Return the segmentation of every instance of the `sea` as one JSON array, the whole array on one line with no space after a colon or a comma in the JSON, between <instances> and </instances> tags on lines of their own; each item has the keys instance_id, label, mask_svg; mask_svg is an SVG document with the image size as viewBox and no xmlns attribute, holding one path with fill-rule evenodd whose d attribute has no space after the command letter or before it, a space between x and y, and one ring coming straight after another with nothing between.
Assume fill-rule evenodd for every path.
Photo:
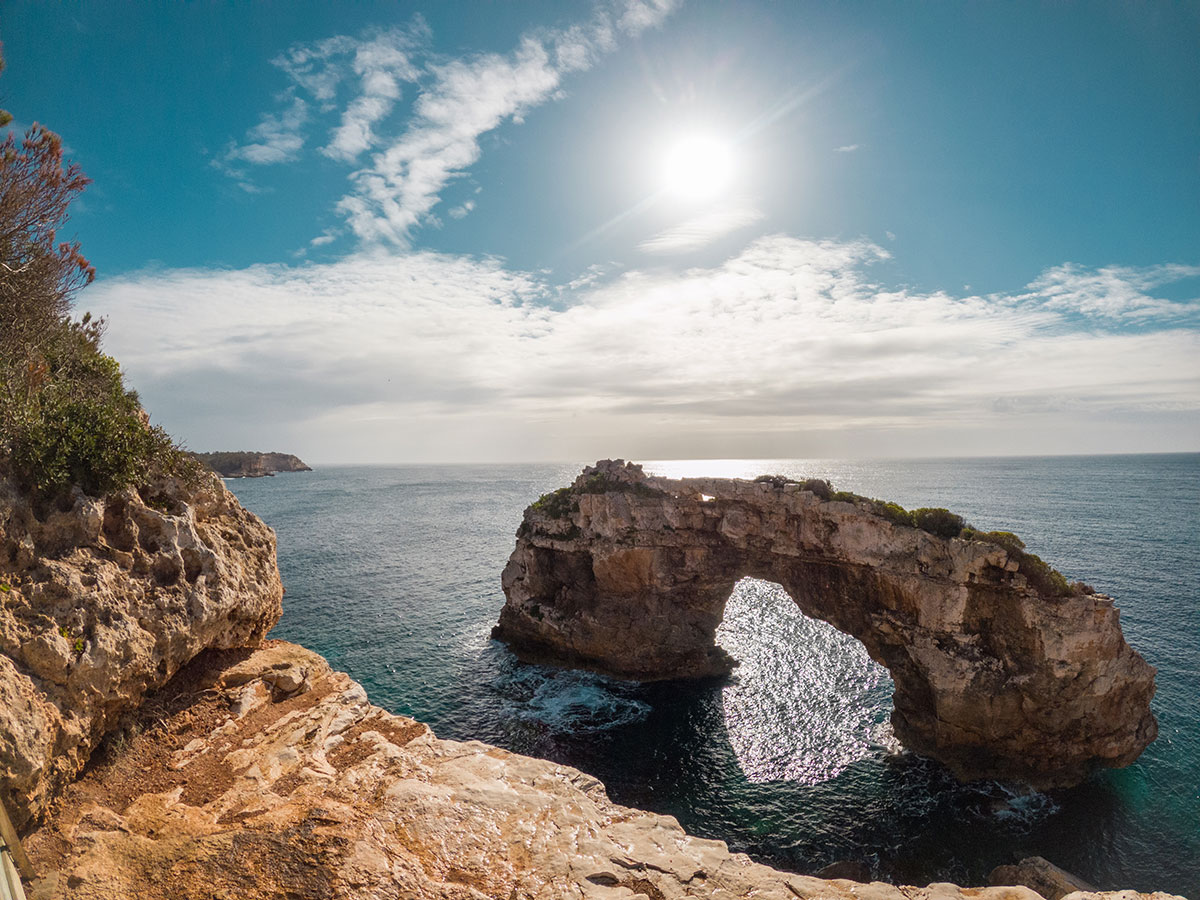
<instances>
[{"instance_id":1,"label":"sea","mask_svg":"<svg viewBox=\"0 0 1200 900\"><path fill-rule=\"evenodd\" d=\"M950 507L979 529L1012 531L1060 571L1115 597L1125 637L1157 670L1158 739L1129 767L1097 774L1077 788L1041 793L994 781L960 785L936 762L905 752L889 730L892 682L856 640L800 613L778 584L745 579L733 590L717 641L743 663L729 680L635 684L578 671L523 664L489 634L505 601L499 581L525 507L545 492L570 483L584 464L317 467L317 471L227 482L242 502L275 529L285 590L282 619L271 635L313 648L365 686L375 704L426 722L444 739L474 739L579 768L601 779L615 802L675 816L687 830L782 869L809 874L836 860L864 861L876 879L919 886L936 880L981 886L994 866L1040 855L1102 889L1160 890L1200 900L1200 453L1115 456L869 460L708 460L643 462L654 475L750 477L763 474L826 478L839 488L916 507Z\"/></svg>"}]
</instances>

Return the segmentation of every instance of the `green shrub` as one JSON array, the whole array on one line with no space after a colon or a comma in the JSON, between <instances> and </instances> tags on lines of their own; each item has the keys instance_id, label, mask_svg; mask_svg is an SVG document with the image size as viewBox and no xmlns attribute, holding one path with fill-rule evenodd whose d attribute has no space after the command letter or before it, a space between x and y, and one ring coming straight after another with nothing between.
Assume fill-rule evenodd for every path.
<instances>
[{"instance_id":1,"label":"green shrub","mask_svg":"<svg viewBox=\"0 0 1200 900\"><path fill-rule=\"evenodd\" d=\"M958 537L962 532L966 524L963 518L943 508L922 508L911 511L912 522L918 528L940 537L947 538Z\"/></svg>"},{"instance_id":2,"label":"green shrub","mask_svg":"<svg viewBox=\"0 0 1200 900\"><path fill-rule=\"evenodd\" d=\"M563 518L571 514L578 508L570 487L565 487L542 495L538 500L531 504L531 509L542 513L551 518Z\"/></svg>"},{"instance_id":3,"label":"green shrub","mask_svg":"<svg viewBox=\"0 0 1200 900\"><path fill-rule=\"evenodd\" d=\"M105 494L162 474L192 475L196 471L162 429L150 427L134 393L126 391L117 362L99 350L103 324L85 315L77 322L69 316L74 293L92 281L95 272L75 243L57 241L56 233L66 225L68 205L89 182L74 164L64 164L62 142L56 134L35 124L20 141L11 133L0 145L0 475L10 475L28 491L46 497L63 494L75 485L92 495Z\"/></svg>"},{"instance_id":4,"label":"green shrub","mask_svg":"<svg viewBox=\"0 0 1200 900\"><path fill-rule=\"evenodd\" d=\"M589 476L579 487L573 489L579 494L600 494L614 492L623 492L641 496L651 497L662 496L664 492L654 488L642 482L631 482L614 479L600 472L596 472ZM566 488L562 490L572 490L572 488Z\"/></svg>"},{"instance_id":5,"label":"green shrub","mask_svg":"<svg viewBox=\"0 0 1200 900\"><path fill-rule=\"evenodd\" d=\"M188 474L189 462L161 429L147 424L136 394L125 390L119 366L76 329L69 329L59 339L50 343L36 377L0 392L0 419L5 427L0 449L11 475L25 489L43 496L60 495L75 485L90 495L103 495L146 480L156 474Z\"/></svg>"},{"instance_id":6,"label":"green shrub","mask_svg":"<svg viewBox=\"0 0 1200 900\"><path fill-rule=\"evenodd\" d=\"M824 500L829 501L833 496L833 488L828 480L812 478L801 482L801 489L812 493Z\"/></svg>"},{"instance_id":7,"label":"green shrub","mask_svg":"<svg viewBox=\"0 0 1200 900\"><path fill-rule=\"evenodd\" d=\"M968 527L962 536L968 539L986 541L1003 547L1016 557L1023 552L1026 545L1018 536L1011 532L1003 531L980 532Z\"/></svg>"},{"instance_id":8,"label":"green shrub","mask_svg":"<svg viewBox=\"0 0 1200 900\"><path fill-rule=\"evenodd\" d=\"M1073 592L1070 584L1062 574L1050 566L1035 554L1027 553L1022 551L1018 559L1019 571L1040 594L1053 597L1070 596Z\"/></svg>"},{"instance_id":9,"label":"green shrub","mask_svg":"<svg viewBox=\"0 0 1200 900\"><path fill-rule=\"evenodd\" d=\"M913 515L899 504L875 499L869 501L871 505L871 512L897 525L914 527Z\"/></svg>"},{"instance_id":10,"label":"green shrub","mask_svg":"<svg viewBox=\"0 0 1200 900\"><path fill-rule=\"evenodd\" d=\"M1018 570L1037 591L1045 596L1056 597L1096 593L1092 587L1082 582L1069 583L1065 577L1038 556L1026 551L1024 542L1014 533L1005 531L980 532L969 527L964 529L962 536L970 540L985 541L1003 547L1018 564Z\"/></svg>"}]
</instances>

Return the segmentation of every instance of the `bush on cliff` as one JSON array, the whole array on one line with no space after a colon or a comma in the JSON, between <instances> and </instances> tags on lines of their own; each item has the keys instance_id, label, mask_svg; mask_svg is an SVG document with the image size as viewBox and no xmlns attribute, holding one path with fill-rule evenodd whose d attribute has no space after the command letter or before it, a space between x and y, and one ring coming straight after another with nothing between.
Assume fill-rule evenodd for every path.
<instances>
[{"instance_id":1,"label":"bush on cliff","mask_svg":"<svg viewBox=\"0 0 1200 900\"><path fill-rule=\"evenodd\" d=\"M577 507L571 487L563 487L543 495L531 505L531 509L543 513L551 518L563 518L571 514Z\"/></svg>"},{"instance_id":2,"label":"bush on cliff","mask_svg":"<svg viewBox=\"0 0 1200 900\"><path fill-rule=\"evenodd\" d=\"M163 430L150 426L134 392L126 390L118 363L99 350L103 324L86 315L77 321L70 316L74 294L93 280L95 272L75 242L59 242L56 234L67 224L69 203L90 183L75 164L64 165L61 138L36 123L19 139L11 133L0 146L0 473L14 477L25 489L44 497L62 494L75 485L96 496L139 483L161 473L190 474L193 470Z\"/></svg>"},{"instance_id":3,"label":"bush on cliff","mask_svg":"<svg viewBox=\"0 0 1200 900\"><path fill-rule=\"evenodd\" d=\"M951 538L958 537L962 532L966 524L963 518L944 508L921 508L911 511L912 522L916 527L930 533L943 538Z\"/></svg>"}]
</instances>

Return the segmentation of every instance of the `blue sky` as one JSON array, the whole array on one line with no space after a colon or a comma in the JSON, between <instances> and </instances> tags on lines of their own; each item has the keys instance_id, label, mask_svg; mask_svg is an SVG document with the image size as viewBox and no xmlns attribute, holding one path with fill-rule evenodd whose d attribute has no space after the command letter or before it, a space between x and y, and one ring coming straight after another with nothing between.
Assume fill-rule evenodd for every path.
<instances>
[{"instance_id":1,"label":"blue sky","mask_svg":"<svg viewBox=\"0 0 1200 900\"><path fill-rule=\"evenodd\" d=\"M109 317L108 345L156 419L195 449L281 448L318 461L393 461L1098 452L1200 449L1200 8L1192 4L710 3L645 0L569 3L43 5L7 1L0 13L7 70L0 80L0 107L58 130L93 182L70 223L101 275L78 302ZM689 135L721 151L731 172L717 185L716 162L699 157L693 182L668 190L664 159Z\"/></svg>"}]
</instances>

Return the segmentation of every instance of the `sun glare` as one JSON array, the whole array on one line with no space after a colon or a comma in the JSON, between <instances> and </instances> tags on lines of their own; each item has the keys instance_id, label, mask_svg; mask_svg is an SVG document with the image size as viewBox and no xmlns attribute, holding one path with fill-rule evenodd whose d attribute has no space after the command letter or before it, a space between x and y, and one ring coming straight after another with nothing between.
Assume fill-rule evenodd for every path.
<instances>
[{"instance_id":1,"label":"sun glare","mask_svg":"<svg viewBox=\"0 0 1200 900\"><path fill-rule=\"evenodd\" d=\"M715 197L727 187L732 179L734 167L733 153L728 143L708 135L692 135L678 140L670 146L662 161L661 179L664 189L673 196L690 201L698 201Z\"/></svg>"}]
</instances>

